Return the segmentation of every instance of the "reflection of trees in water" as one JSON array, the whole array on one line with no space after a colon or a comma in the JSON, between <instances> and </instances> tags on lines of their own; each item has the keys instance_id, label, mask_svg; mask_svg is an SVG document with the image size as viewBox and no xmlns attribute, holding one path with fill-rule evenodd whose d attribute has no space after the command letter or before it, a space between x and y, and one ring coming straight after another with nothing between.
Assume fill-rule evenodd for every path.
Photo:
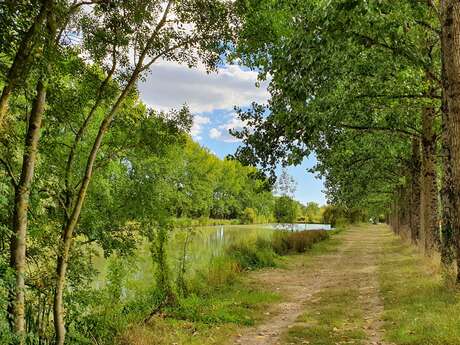
<instances>
[{"instance_id":1,"label":"reflection of trees in water","mask_svg":"<svg viewBox=\"0 0 460 345\"><path fill-rule=\"evenodd\" d=\"M317 230L330 230L332 229L330 224L319 224L299 223L291 224L293 223L276 223L274 224L269 224L269 227L276 230L287 230L296 231Z\"/></svg>"},{"instance_id":2,"label":"reflection of trees in water","mask_svg":"<svg viewBox=\"0 0 460 345\"><path fill-rule=\"evenodd\" d=\"M219 255L221 253L224 246L226 242L226 239L225 230L223 226L221 226L218 228L207 237L206 242L207 247L211 249L211 252L213 256Z\"/></svg>"}]
</instances>

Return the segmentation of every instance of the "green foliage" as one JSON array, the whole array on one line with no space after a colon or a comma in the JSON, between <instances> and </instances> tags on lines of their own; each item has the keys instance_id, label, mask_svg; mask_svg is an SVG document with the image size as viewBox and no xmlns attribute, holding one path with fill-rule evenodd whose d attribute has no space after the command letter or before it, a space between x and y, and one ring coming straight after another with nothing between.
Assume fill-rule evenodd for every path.
<instances>
[{"instance_id":1,"label":"green foliage","mask_svg":"<svg viewBox=\"0 0 460 345\"><path fill-rule=\"evenodd\" d=\"M256 211L252 208L246 208L243 210L243 214L240 216L240 220L242 224L253 224L256 222L257 216Z\"/></svg>"},{"instance_id":2,"label":"green foliage","mask_svg":"<svg viewBox=\"0 0 460 345\"><path fill-rule=\"evenodd\" d=\"M274 214L275 218L278 223L293 223L296 221L298 214L298 203L289 196L281 196L276 199L275 203L275 207Z\"/></svg>"},{"instance_id":3,"label":"green foliage","mask_svg":"<svg viewBox=\"0 0 460 345\"><path fill-rule=\"evenodd\" d=\"M365 209L355 207L353 208L347 208L340 206L333 205L329 205L325 207L323 214L323 222L330 224L334 227L339 227L343 226L347 224L354 224L368 221L368 215Z\"/></svg>"},{"instance_id":4,"label":"green foliage","mask_svg":"<svg viewBox=\"0 0 460 345\"><path fill-rule=\"evenodd\" d=\"M239 111L239 117L251 125L233 134L245 143L235 154L241 161L273 172L278 163L298 164L314 150L318 163L312 170L325 179L326 193L330 203L355 208L368 208L379 215L387 206L411 165L411 138L421 136L421 114L426 106L440 108L439 100L440 86L432 83L432 79L441 80L439 22L435 13L428 3L408 1L372 1L368 2L348 1L295 1L283 2L261 1L247 3L248 9L244 14L245 19L236 55L258 71L261 79L269 79L271 97L267 104L253 104L252 109ZM434 131L439 130L439 124L435 120Z\"/></svg>"},{"instance_id":5,"label":"green foliage","mask_svg":"<svg viewBox=\"0 0 460 345\"><path fill-rule=\"evenodd\" d=\"M237 262L234 261L225 256L217 256L212 258L206 267L198 271L196 275L191 279L190 290L196 293L201 293L215 289L223 288L227 286L230 286L235 283L238 279L239 274L241 270Z\"/></svg>"},{"instance_id":6,"label":"green foliage","mask_svg":"<svg viewBox=\"0 0 460 345\"><path fill-rule=\"evenodd\" d=\"M313 202L309 202L304 207L303 205L300 207L302 216L301 215L302 220L308 223L318 223L322 221L322 211L318 203Z\"/></svg>"},{"instance_id":7,"label":"green foliage","mask_svg":"<svg viewBox=\"0 0 460 345\"><path fill-rule=\"evenodd\" d=\"M339 206L327 205L323 213L323 222L329 224L334 227L341 223L347 222L346 221L345 208Z\"/></svg>"},{"instance_id":8,"label":"green foliage","mask_svg":"<svg viewBox=\"0 0 460 345\"><path fill-rule=\"evenodd\" d=\"M170 231L173 229L170 223L159 222L159 224L149 229L150 234L149 238L150 242L150 250L153 261L155 265L155 293L158 297L160 301L159 305L161 306L175 303L176 297L171 284L172 280L170 272L170 268L167 259L167 245Z\"/></svg>"},{"instance_id":9,"label":"green foliage","mask_svg":"<svg viewBox=\"0 0 460 345\"><path fill-rule=\"evenodd\" d=\"M14 278L13 273L8 266L4 260L0 255L0 343L5 344L14 344L15 335L11 332L8 317L7 307L8 303L8 294L9 290L14 284Z\"/></svg>"}]
</instances>

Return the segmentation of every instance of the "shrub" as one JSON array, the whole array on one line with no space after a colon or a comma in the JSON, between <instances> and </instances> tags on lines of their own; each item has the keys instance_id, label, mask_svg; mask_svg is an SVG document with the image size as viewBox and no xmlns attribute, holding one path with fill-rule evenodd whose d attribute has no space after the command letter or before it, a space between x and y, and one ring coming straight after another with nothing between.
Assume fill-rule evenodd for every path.
<instances>
[{"instance_id":1,"label":"shrub","mask_svg":"<svg viewBox=\"0 0 460 345\"><path fill-rule=\"evenodd\" d=\"M187 218L178 218L174 220L174 224L177 228L196 227L194 226L200 227L205 226L228 225L236 225L240 223L239 219L217 219L206 217L195 218L197 219Z\"/></svg>"},{"instance_id":2,"label":"shrub","mask_svg":"<svg viewBox=\"0 0 460 345\"><path fill-rule=\"evenodd\" d=\"M252 208L245 208L242 215L241 214L240 220L242 224L254 224L257 218L257 216L256 211Z\"/></svg>"}]
</instances>

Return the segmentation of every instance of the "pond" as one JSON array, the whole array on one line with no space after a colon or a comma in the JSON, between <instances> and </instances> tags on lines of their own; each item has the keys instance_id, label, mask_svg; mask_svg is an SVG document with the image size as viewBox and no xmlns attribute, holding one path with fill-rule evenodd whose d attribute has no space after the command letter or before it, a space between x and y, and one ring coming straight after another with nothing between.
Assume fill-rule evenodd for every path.
<instances>
[{"instance_id":1,"label":"pond","mask_svg":"<svg viewBox=\"0 0 460 345\"><path fill-rule=\"evenodd\" d=\"M333 229L330 224L323 224L303 223L297 223L293 224L267 224L266 226L273 229L291 230L296 231L320 230L333 230Z\"/></svg>"},{"instance_id":2,"label":"pond","mask_svg":"<svg viewBox=\"0 0 460 345\"><path fill-rule=\"evenodd\" d=\"M173 277L177 275L180 266L179 264L184 254L184 245L187 241L185 254L187 270L190 274L207 268L210 261L222 255L227 247L233 243L255 241L258 237L269 240L275 231L284 230L300 231L309 230L331 230L331 226L327 224L264 224L260 225L229 225L198 227L171 232L167 250L169 265ZM124 295L130 295L133 291L145 289L152 285L155 269L151 257L148 243L142 243L137 250L134 257L125 259L115 257L107 259L100 257L94 260L96 267L99 273L94 283L94 288L102 288L105 284L109 266L121 260L127 260L123 265L130 271L124 290Z\"/></svg>"}]
</instances>

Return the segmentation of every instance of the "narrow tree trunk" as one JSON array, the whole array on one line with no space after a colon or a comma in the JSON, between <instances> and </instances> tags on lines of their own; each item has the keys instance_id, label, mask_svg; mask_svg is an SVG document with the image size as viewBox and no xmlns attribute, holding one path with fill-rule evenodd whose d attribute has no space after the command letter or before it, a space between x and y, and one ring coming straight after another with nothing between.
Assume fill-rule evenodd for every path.
<instances>
[{"instance_id":1,"label":"narrow tree trunk","mask_svg":"<svg viewBox=\"0 0 460 345\"><path fill-rule=\"evenodd\" d=\"M57 273L53 312L54 318L54 324L56 335L56 345L63 345L65 338L65 330L63 296L65 285L65 279L67 271L68 261L73 238L73 233L78 222L92 176L95 162L103 139L116 113L126 97L134 85L138 77L139 71L135 71L127 85L108 114L104 119L100 126L99 131L93 144L92 149L88 158L84 177L71 214L68 221L64 226L61 241L61 248L58 255L57 262Z\"/></svg>"},{"instance_id":2,"label":"narrow tree trunk","mask_svg":"<svg viewBox=\"0 0 460 345\"><path fill-rule=\"evenodd\" d=\"M400 216L399 199L398 201L399 195L399 190L397 190L394 196L393 205L393 229L395 234L398 235L399 235L400 231Z\"/></svg>"},{"instance_id":3,"label":"narrow tree trunk","mask_svg":"<svg viewBox=\"0 0 460 345\"><path fill-rule=\"evenodd\" d=\"M422 113L422 128L423 132L422 141L422 168L421 189L422 193L421 202L421 212L423 240L422 244L427 255L432 255L439 242L438 204L438 193L436 163L436 136L433 127L436 113L434 107L426 107Z\"/></svg>"},{"instance_id":4,"label":"narrow tree trunk","mask_svg":"<svg viewBox=\"0 0 460 345\"><path fill-rule=\"evenodd\" d=\"M26 244L30 190L33 178L35 164L42 120L45 105L46 93L46 88L41 80L37 83L36 95L30 116L28 128L25 143L22 168L20 180L15 191L15 200L13 220L14 228L12 252L12 262L16 277L16 282L13 305L13 319L15 332L20 336L22 344L25 331L25 287L24 278L26 262Z\"/></svg>"},{"instance_id":5,"label":"narrow tree trunk","mask_svg":"<svg viewBox=\"0 0 460 345\"><path fill-rule=\"evenodd\" d=\"M3 121L8 109L8 105L9 99L13 90L18 83L23 73L24 69L28 68L28 65L34 45L34 39L46 16L48 6L47 1L44 1L37 16L34 20L31 26L22 39L12 64L7 73L7 79L0 96L0 129L3 125Z\"/></svg>"},{"instance_id":6,"label":"narrow tree trunk","mask_svg":"<svg viewBox=\"0 0 460 345\"><path fill-rule=\"evenodd\" d=\"M134 86L138 79L141 72L155 61L154 58L144 67L144 60L159 31L164 25L173 2L174 1L170 0L167 5L161 18L146 44L126 85L113 106L102 122L87 161L84 178L83 179L68 221L64 226L61 238L61 247L58 253L57 264L57 271L56 284L53 307L54 323L56 338L55 345L63 345L65 340L65 328L64 315L63 296L69 256L73 238L73 233L78 222L92 176L95 163L100 146L112 120L127 96Z\"/></svg>"},{"instance_id":7,"label":"narrow tree trunk","mask_svg":"<svg viewBox=\"0 0 460 345\"><path fill-rule=\"evenodd\" d=\"M446 93L448 116L446 125L449 137L448 145L449 145L451 157L452 187L451 203L452 209L452 231L456 248L457 262L457 281L460 281L460 211L459 207L460 189L460 2L453 0L442 0L441 6L442 40L443 48L442 53L445 70L444 88Z\"/></svg>"},{"instance_id":8,"label":"narrow tree trunk","mask_svg":"<svg viewBox=\"0 0 460 345\"><path fill-rule=\"evenodd\" d=\"M420 182L421 176L420 172L421 168L420 145L420 139L415 137L412 140L412 154L410 174L410 188L411 192L410 199L410 220L411 242L416 245L419 239L420 231L420 207L421 197L420 199L421 189Z\"/></svg>"},{"instance_id":9,"label":"narrow tree trunk","mask_svg":"<svg viewBox=\"0 0 460 345\"><path fill-rule=\"evenodd\" d=\"M79 144L82 139L87 128L93 117L103 100L103 94L115 71L117 61L114 53L112 67L98 89L95 102L79 129L76 135L69 152L66 167L64 179L65 191L66 198L65 203L65 208L70 209L72 203L73 191L71 186L70 175L72 170L74 158Z\"/></svg>"},{"instance_id":10,"label":"narrow tree trunk","mask_svg":"<svg viewBox=\"0 0 460 345\"><path fill-rule=\"evenodd\" d=\"M449 115L447 95L447 91L446 74L444 56L442 56L442 79L443 83L442 100L442 126L441 130L442 148L442 163L443 169L442 184L440 194L441 198L442 216L441 234L442 238L441 245L441 262L445 273L450 276L452 275L452 265L455 258L454 249L454 238L452 221L454 192L452 187L453 183L452 178L452 172L450 146L450 136L448 128L449 124ZM442 33L441 45L443 50L445 45L445 38Z\"/></svg>"}]
</instances>

